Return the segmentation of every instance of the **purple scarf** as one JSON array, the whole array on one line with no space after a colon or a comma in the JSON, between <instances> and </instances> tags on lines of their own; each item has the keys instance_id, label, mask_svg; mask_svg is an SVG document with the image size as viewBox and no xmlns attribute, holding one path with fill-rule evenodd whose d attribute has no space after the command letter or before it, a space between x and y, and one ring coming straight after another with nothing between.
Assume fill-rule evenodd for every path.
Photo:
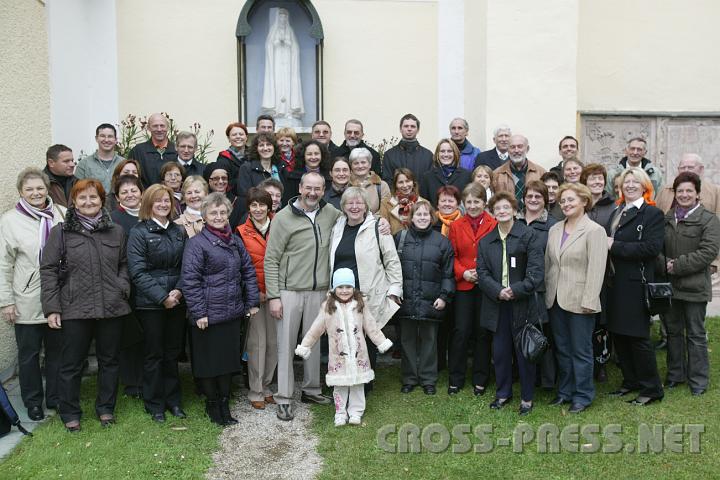
<instances>
[{"instance_id":1,"label":"purple scarf","mask_svg":"<svg viewBox=\"0 0 720 480\"><path fill-rule=\"evenodd\" d=\"M39 235L39 261L42 257L42 252L53 226L54 217L52 200L48 195L47 200L47 205L45 208L39 209L30 205L25 199L21 198L16 204L15 209L20 213L40 222Z\"/></svg>"},{"instance_id":2,"label":"purple scarf","mask_svg":"<svg viewBox=\"0 0 720 480\"><path fill-rule=\"evenodd\" d=\"M675 208L675 217L676 221L680 221L685 219L690 211L691 210L697 206L697 202L696 204L692 206L687 208L683 207L680 207L678 204Z\"/></svg>"},{"instance_id":3,"label":"purple scarf","mask_svg":"<svg viewBox=\"0 0 720 480\"><path fill-rule=\"evenodd\" d=\"M102 216L102 209L93 217L88 217L79 213L76 209L75 213L78 219L81 224L87 231L91 232L95 230L99 224L100 220Z\"/></svg>"}]
</instances>

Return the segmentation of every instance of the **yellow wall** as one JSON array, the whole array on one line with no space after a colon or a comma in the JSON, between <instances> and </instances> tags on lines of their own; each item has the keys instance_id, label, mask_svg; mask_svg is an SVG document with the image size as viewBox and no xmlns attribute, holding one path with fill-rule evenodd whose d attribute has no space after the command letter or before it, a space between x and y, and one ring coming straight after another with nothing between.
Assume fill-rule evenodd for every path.
<instances>
[{"instance_id":1,"label":"yellow wall","mask_svg":"<svg viewBox=\"0 0 720 480\"><path fill-rule=\"evenodd\" d=\"M420 142L429 148L434 147L437 129L437 29L436 24L437 4L433 2L322 0L314 2L323 24L325 35L324 51L325 57L324 95L325 101L325 118L333 127L333 141L339 144L343 139L342 131L346 119L357 118L364 122L366 140L377 144L382 138L399 137L399 119L406 113L413 113L421 120Z\"/></svg>"},{"instance_id":2,"label":"yellow wall","mask_svg":"<svg viewBox=\"0 0 720 480\"><path fill-rule=\"evenodd\" d=\"M205 2L190 0L157 0L150 2L139 0L117 1L118 35L119 114L123 117L129 113L144 115L158 111L166 111L172 115L180 128L185 129L194 122L200 122L205 130L214 129L216 133L215 152L226 147L224 129L228 122L237 120L237 73L235 28L242 3L234 0L216 0Z\"/></svg>"},{"instance_id":3,"label":"yellow wall","mask_svg":"<svg viewBox=\"0 0 720 480\"><path fill-rule=\"evenodd\" d=\"M15 184L18 172L27 165L44 166L45 153L50 141L50 104L48 74L48 56L45 8L39 1L14 0L0 2L0 56L2 63L0 70L0 103L3 109L0 118L0 159L4 167L0 170L0 181L5 187L0 190L0 210L4 211L11 207L17 199ZM0 380L5 378L15 364L16 356L13 329L4 321L0 321Z\"/></svg>"},{"instance_id":4,"label":"yellow wall","mask_svg":"<svg viewBox=\"0 0 720 480\"><path fill-rule=\"evenodd\" d=\"M691 0L680 2L668 0L605 0L580 2L579 14L578 85L578 109L594 111L644 111L651 112L674 111L720 111L720 70L718 66L716 49L720 41L720 30L716 27L720 15L720 3L714 0Z\"/></svg>"},{"instance_id":5,"label":"yellow wall","mask_svg":"<svg viewBox=\"0 0 720 480\"><path fill-rule=\"evenodd\" d=\"M237 72L235 27L243 2L221 0L199 3L193 0L117 1L118 39L119 102L121 116L131 113L144 115L156 111L169 111L182 128L195 121L216 131L215 151L225 147L224 129L228 122L237 119ZM421 135L436 131L436 49L435 2L421 2L320 0L313 2L323 22L325 37L325 83L324 87L325 117L333 127L333 140L340 144L344 122L354 116L364 122L367 140L377 144L383 137L399 136L398 121L403 114L413 111L422 121ZM434 141L434 133L425 142Z\"/></svg>"},{"instance_id":6,"label":"yellow wall","mask_svg":"<svg viewBox=\"0 0 720 480\"><path fill-rule=\"evenodd\" d=\"M487 64L487 30L486 26L487 18L487 0L465 0L465 46L465 111L464 115L470 126L469 140L476 146L482 150L486 150L488 146L492 145L492 125L487 125L487 80L486 76Z\"/></svg>"},{"instance_id":7,"label":"yellow wall","mask_svg":"<svg viewBox=\"0 0 720 480\"><path fill-rule=\"evenodd\" d=\"M514 133L524 134L529 139L530 147L528 158L547 167L555 165L559 160L557 145L560 138L576 132L576 70L577 2L573 0L556 0L552 2L539 2L532 0L517 0L508 2L488 1L486 22L487 36L487 117L488 144L491 144L491 132L498 123L506 123L510 125Z\"/></svg>"}]
</instances>

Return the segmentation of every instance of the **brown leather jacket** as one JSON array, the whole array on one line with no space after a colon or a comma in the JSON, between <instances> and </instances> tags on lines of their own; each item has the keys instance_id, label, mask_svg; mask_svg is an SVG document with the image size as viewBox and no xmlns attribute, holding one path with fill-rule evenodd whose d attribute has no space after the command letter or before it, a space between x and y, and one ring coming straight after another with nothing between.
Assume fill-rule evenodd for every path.
<instances>
[{"instance_id":1,"label":"brown leather jacket","mask_svg":"<svg viewBox=\"0 0 720 480\"><path fill-rule=\"evenodd\" d=\"M108 213L104 209L98 228L89 233L80 223L76 215L75 209L71 207L67 211L65 222L54 226L43 251L40 269L43 313L46 317L53 313L60 313L63 320L82 319L97 319L117 317L131 313L128 301L130 294L130 284L127 267L125 235L123 228L113 223ZM67 277L63 286L58 283L58 261L60 260L63 240L65 245L67 264Z\"/></svg>"},{"instance_id":2,"label":"brown leather jacket","mask_svg":"<svg viewBox=\"0 0 720 480\"><path fill-rule=\"evenodd\" d=\"M493 192L497 193L503 191L505 191L515 195L515 184L511 170L510 164L511 160L507 160L504 164L494 170ZM540 180L541 176L547 171L539 165L527 159L527 172L525 178L525 184L533 180Z\"/></svg>"}]
</instances>

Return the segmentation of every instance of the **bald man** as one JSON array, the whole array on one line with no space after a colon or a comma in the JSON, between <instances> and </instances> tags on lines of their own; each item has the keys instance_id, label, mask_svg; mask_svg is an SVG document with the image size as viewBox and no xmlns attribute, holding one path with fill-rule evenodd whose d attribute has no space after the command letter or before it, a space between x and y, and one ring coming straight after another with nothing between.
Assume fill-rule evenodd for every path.
<instances>
[{"instance_id":1,"label":"bald man","mask_svg":"<svg viewBox=\"0 0 720 480\"><path fill-rule=\"evenodd\" d=\"M145 188L161 181L160 176L160 170L163 164L170 161L177 161L178 155L174 144L170 142L168 137L169 125L168 119L163 115L159 113L154 113L149 116L146 128L149 132L151 137L148 141L135 145L130 152L128 157L136 160L140 163L141 177L142 182Z\"/></svg>"},{"instance_id":2,"label":"bald man","mask_svg":"<svg viewBox=\"0 0 720 480\"><path fill-rule=\"evenodd\" d=\"M546 171L544 168L527 159L527 154L529 150L529 143L527 138L522 135L511 135L508 149L509 155L509 159L502 165L494 170L493 191L498 192L505 191L514 194L518 202L520 212L524 207L524 188L527 183L533 180L540 180L542 176Z\"/></svg>"}]
</instances>

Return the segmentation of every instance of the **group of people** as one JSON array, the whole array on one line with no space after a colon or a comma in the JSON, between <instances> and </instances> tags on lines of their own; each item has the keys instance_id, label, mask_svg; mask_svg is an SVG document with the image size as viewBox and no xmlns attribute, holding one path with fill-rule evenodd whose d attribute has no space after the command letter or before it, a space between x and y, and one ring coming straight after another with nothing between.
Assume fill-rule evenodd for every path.
<instances>
[{"instance_id":1,"label":"group of people","mask_svg":"<svg viewBox=\"0 0 720 480\"><path fill-rule=\"evenodd\" d=\"M520 378L520 415L532 412L535 385L557 390L553 405L567 404L572 414L588 409L595 397L594 379L606 381L605 365L613 349L624 379L612 396L636 395L630 402L644 406L664 398L650 336L650 314L646 306L646 285L664 274L673 287L672 308L661 317L668 339L667 389L686 383L695 396L707 391L709 370L704 318L720 243L717 187L702 180L703 166L697 154L684 155L672 186L662 188L660 171L646 157L646 140L632 138L618 166L584 165L578 158L578 140L568 135L558 144L562 162L548 171L528 159L529 141L503 124L493 132L494 148L482 152L468 141L468 122L456 117L432 153L416 141L421 122L411 113L400 118L401 141L381 156L363 141L363 123L350 119L345 126L345 142L335 146L328 122L315 122L310 140L302 141L290 127L276 130L272 116L260 116L250 145L246 125L233 121L225 131L229 144L212 164L202 165L195 157L197 137L182 131L170 142L166 117L155 113L148 118L149 140L134 147L126 160L115 153L117 134L112 124L96 128L97 151L75 164L71 149L58 144L48 148L46 169L26 168L18 175L19 202L0 219L0 314L15 325L22 397L31 419L43 418L42 404L57 410L68 431L80 430L80 381L92 339L99 364L95 412L104 427L113 424L119 382L127 395L141 399L153 421L165 422L165 412L184 419L178 363L187 343L197 390L205 396L207 417L219 425L237 424L230 411L231 378L247 365L250 404L257 410L275 404L280 421L294 419L294 355L304 358L300 401L335 406L335 426L361 423L366 393L372 390L377 355L394 347L382 329L393 321L401 360L401 392L408 394L419 386L426 395L437 394L438 370L448 365L448 395L457 395L465 385L470 352L472 393L484 396L495 373L495 397L489 407L499 410L511 402L514 366ZM536 364L522 356L514 339L527 323L541 324L552 346ZM334 388L332 401L322 393L320 339L327 333L328 352L326 384ZM46 384L43 389L39 356L44 349Z\"/></svg>"}]
</instances>

